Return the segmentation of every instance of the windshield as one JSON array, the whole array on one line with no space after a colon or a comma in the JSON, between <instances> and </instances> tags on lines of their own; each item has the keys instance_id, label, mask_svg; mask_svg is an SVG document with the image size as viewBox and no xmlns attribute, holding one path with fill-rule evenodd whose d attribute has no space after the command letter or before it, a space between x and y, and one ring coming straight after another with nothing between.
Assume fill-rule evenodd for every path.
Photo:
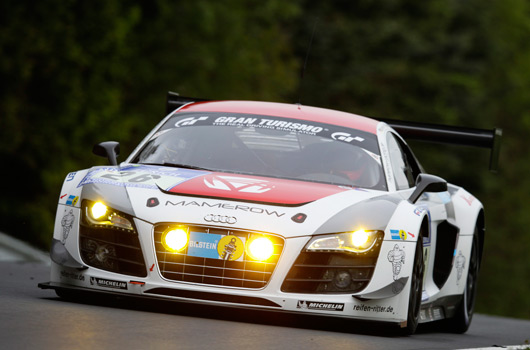
<instances>
[{"instance_id":1,"label":"windshield","mask_svg":"<svg viewBox=\"0 0 530 350\"><path fill-rule=\"evenodd\" d=\"M378 144L375 134L328 124L293 119L265 116L207 112L209 113L177 113L166 122L150 139L135 158L133 162L145 164L154 164L210 170L215 171L309 181L382 190L386 190Z\"/></svg>"}]
</instances>

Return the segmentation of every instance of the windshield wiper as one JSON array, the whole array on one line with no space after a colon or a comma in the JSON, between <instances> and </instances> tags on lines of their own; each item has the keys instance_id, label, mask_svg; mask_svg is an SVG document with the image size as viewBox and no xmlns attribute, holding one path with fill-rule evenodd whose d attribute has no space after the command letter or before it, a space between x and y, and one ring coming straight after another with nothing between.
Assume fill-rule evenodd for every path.
<instances>
[{"instance_id":1,"label":"windshield wiper","mask_svg":"<svg viewBox=\"0 0 530 350\"><path fill-rule=\"evenodd\" d=\"M192 165L182 164L167 162L164 162L160 163L138 163L140 164L158 166L164 166L180 168L197 170L214 171L216 171L215 170L197 166Z\"/></svg>"}]
</instances>

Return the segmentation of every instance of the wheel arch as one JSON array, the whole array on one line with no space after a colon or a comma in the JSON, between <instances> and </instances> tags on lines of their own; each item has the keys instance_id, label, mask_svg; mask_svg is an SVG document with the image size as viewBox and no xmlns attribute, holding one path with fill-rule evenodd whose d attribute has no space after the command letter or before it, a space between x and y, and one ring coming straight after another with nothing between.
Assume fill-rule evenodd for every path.
<instances>
[{"instance_id":1,"label":"wheel arch","mask_svg":"<svg viewBox=\"0 0 530 350\"><path fill-rule=\"evenodd\" d=\"M418 239L429 238L431 235L431 230L429 222L429 218L428 215L425 215L422 220L421 225L420 223L419 235Z\"/></svg>"}]
</instances>

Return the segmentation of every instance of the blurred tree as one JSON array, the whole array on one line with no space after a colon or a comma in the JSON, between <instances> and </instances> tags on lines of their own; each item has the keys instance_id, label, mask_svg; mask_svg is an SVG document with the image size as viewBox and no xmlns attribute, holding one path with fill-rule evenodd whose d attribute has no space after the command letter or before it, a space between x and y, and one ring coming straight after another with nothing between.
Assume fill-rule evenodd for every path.
<instances>
[{"instance_id":1,"label":"blurred tree","mask_svg":"<svg viewBox=\"0 0 530 350\"><path fill-rule=\"evenodd\" d=\"M290 35L283 30L283 25L297 13L297 6L277 1L208 1L180 2L159 0L150 2L130 1L68 1L46 0L37 2L5 0L0 5L0 51L0 112L1 117L0 134L0 157L11 169L0 174L0 189L3 199L0 203L0 229L44 247L48 245L53 227L54 213L61 184L67 172L93 166L96 158L90 155L92 144L114 138L122 143L122 154L127 155L146 133L164 116L166 91L175 90L191 96L219 98L251 98L279 100L296 84L297 66L289 48Z\"/></svg>"},{"instance_id":2,"label":"blurred tree","mask_svg":"<svg viewBox=\"0 0 530 350\"><path fill-rule=\"evenodd\" d=\"M142 50L129 64L134 71L126 87L127 95L126 109L133 113L142 114L148 121L138 134L143 136L160 118L165 111L164 97L168 90L176 91L185 96L216 99L246 99L281 100L297 85L297 62L293 57L290 47L291 35L284 28L287 22L298 14L298 7L293 3L287 3L277 0L267 2L236 0L210 1L205 0L177 2L159 0L141 3L142 22L135 29L136 35L130 44Z\"/></svg>"},{"instance_id":3,"label":"blurred tree","mask_svg":"<svg viewBox=\"0 0 530 350\"><path fill-rule=\"evenodd\" d=\"M121 82L125 73L122 63L130 57L131 52L125 42L132 28L138 20L138 8L126 8L117 2L87 2L50 0L34 2L8 0L1 3L0 60L0 112L1 116L0 139L0 157L9 168L0 174L0 185L3 199L0 204L1 229L43 246L48 245L62 176L69 171L90 164L89 156L83 161L81 155L87 155L92 143L100 137L126 137L128 120L120 121L116 117L120 109Z\"/></svg>"},{"instance_id":4,"label":"blurred tree","mask_svg":"<svg viewBox=\"0 0 530 350\"><path fill-rule=\"evenodd\" d=\"M318 18L317 28L302 88L302 101L307 104L341 109L368 116L483 128L502 127L504 131L500 172L498 176L487 172L488 152L472 148L410 142L427 171L441 176L475 194L485 205L488 231L477 310L488 313L498 313L530 318L530 300L526 297L530 292L530 258L525 252L530 246L530 236L523 230L530 225L529 207L526 198L530 193L528 145L527 137L530 133L529 102L530 66L530 17L529 4L522 0L498 1L460 0L416 1L411 0L353 1L334 0L316 4L310 1L301 3L306 12L292 28L298 38L306 37L314 18ZM307 41L295 40L297 56L303 55L307 49Z\"/></svg>"}]
</instances>

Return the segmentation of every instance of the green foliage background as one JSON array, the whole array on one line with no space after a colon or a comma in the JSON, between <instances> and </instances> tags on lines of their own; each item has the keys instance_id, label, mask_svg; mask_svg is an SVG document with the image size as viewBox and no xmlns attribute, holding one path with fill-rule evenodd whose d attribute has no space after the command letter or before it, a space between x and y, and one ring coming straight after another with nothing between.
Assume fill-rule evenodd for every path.
<instances>
[{"instance_id":1,"label":"green foliage background","mask_svg":"<svg viewBox=\"0 0 530 350\"><path fill-rule=\"evenodd\" d=\"M49 245L60 187L66 173L105 162L90 153L93 144L109 139L120 141L125 156L164 115L165 94L169 89L190 96L220 99L250 99L301 103L354 112L361 115L483 128L501 127L504 131L499 174L487 172L488 153L480 149L411 143L426 170L465 187L481 200L486 207L487 237L477 308L482 313L530 318L530 235L527 231L530 226L530 169L528 139L530 135L530 3L524 0L440 0L424 1L402 0L337 0L321 2L267 0L175 1L165 0L143 1L4 0L0 4L0 158L4 165L0 175L0 230L46 249ZM316 30L303 82L299 76L315 22Z\"/></svg>"}]
</instances>

